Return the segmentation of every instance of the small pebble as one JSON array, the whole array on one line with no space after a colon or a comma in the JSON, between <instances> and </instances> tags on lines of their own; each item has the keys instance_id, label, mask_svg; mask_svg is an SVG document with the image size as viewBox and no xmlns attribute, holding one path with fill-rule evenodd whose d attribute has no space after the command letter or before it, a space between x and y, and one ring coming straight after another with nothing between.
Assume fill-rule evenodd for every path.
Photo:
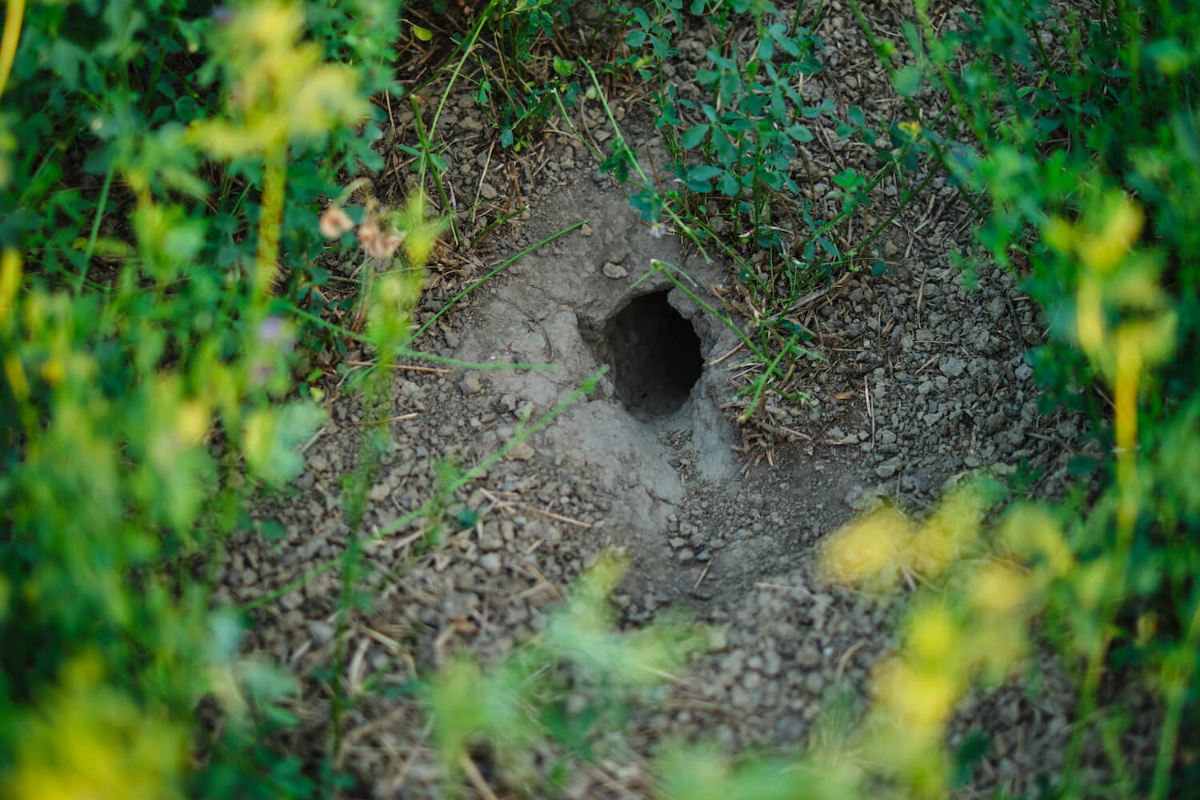
<instances>
[{"instance_id":1,"label":"small pebble","mask_svg":"<svg viewBox=\"0 0 1200 800\"><path fill-rule=\"evenodd\" d=\"M627 277L629 274L627 269L620 265L610 262L606 262L602 269L604 275L612 279L619 279Z\"/></svg>"}]
</instances>

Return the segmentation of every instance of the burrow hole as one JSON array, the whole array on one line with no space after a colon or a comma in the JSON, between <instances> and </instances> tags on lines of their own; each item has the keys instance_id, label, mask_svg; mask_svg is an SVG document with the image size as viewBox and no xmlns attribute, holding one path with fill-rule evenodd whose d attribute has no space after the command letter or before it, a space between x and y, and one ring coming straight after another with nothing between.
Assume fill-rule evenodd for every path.
<instances>
[{"instance_id":1,"label":"burrow hole","mask_svg":"<svg viewBox=\"0 0 1200 800\"><path fill-rule=\"evenodd\" d=\"M693 327L668 301L666 290L637 296L607 320L602 335L602 358L611 365L617 394L628 410L640 416L660 416L673 413L685 403L702 372L703 362L700 340Z\"/></svg>"}]
</instances>

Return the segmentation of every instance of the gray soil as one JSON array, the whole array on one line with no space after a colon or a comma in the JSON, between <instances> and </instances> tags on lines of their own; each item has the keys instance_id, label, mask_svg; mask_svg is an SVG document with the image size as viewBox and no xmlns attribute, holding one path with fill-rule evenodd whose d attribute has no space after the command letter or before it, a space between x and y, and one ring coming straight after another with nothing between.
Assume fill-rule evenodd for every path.
<instances>
[{"instance_id":1,"label":"gray soil","mask_svg":"<svg viewBox=\"0 0 1200 800\"><path fill-rule=\"evenodd\" d=\"M717 628L713 651L689 661L689 672L635 712L623 746L578 769L563 794L570 797L644 797L652 794L649 760L665 736L715 737L730 755L754 749L804 747L832 708L856 717L869 700L869 670L892 647L902 603L824 584L815 573L813 555L821 539L870 505L887 499L919 516L962 476L981 469L1043 497L1061 491L1081 433L1077 418L1041 415L1025 352L1041 338L1044 325L1009 274L982 262L972 280L950 264L949 252L969 248L970 219L953 190L934 180L929 197L903 211L882 237L886 274L845 273L798 299L795 320L816 334L789 383L810 400L794 405L771 393L747 423L738 424L753 368L736 335L651 267L658 260L682 269L696 295L717 308L738 295L735 271L669 235L657 239L577 141L551 133L520 157L501 150L466 94L437 132L455 141L448 177L458 198L476 198L469 214L473 231L524 202L530 211L475 253L443 251L419 311L422 322L504 258L584 219L588 223L524 256L440 318L418 344L425 352L483 364L551 365L553 369L450 370L414 361L396 372L391 448L369 493L366 532L382 531L437 493L442 463L472 467L510 440L524 419L535 420L566 400L603 365L609 368L592 396L577 399L547 428L521 443L451 500L445 518L470 525L444 524L436 547L425 543L432 521L420 518L366 544L366 558L377 571L368 608L347 625L342 680L351 693L375 686L348 714L340 763L360 781L360 794L378 797L438 797L441 774L425 708L414 695L392 690L436 670L454 651L470 652L491 664L538 631L581 570L605 547L625 548L632 567L615 596L623 626L636 628L672 608ZM288 535L272 542L249 530L235 542L221 571L222 597L236 603L254 602L344 551L347 535L342 478L353 468L365 419L356 397L330 390L330 422L306 450L307 472L257 514L281 522ZM968 698L951 729L952 746L973 729L989 732L993 744L961 796L1033 791L1035 778L1061 763L1076 697L1058 659L1043 653L1029 667L1040 676L1037 692L1018 681ZM303 675L333 665L341 576L335 567L259 608L251 644ZM329 686L311 679L295 708L303 723L291 747L316 751L329 732ZM858 103L888 120L885 104L854 99L888 90L871 71L805 86L805 95ZM868 63L866 44L836 2L823 32L832 60ZM870 158L824 133L808 147L813 167L825 176ZM597 103L581 103L576 124L599 140L604 133ZM626 136L648 142L654 129L620 106ZM863 225L890 212L898 192L886 188ZM411 117L400 114L384 148L412 136ZM686 40L681 75L699 61ZM1131 759L1151 743L1127 740Z\"/></svg>"}]
</instances>

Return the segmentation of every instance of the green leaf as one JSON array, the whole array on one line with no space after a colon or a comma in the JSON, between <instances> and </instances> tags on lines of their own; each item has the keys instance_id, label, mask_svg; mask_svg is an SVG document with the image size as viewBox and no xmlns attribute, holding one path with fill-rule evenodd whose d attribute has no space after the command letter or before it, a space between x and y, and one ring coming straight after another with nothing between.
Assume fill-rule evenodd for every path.
<instances>
[{"instance_id":1,"label":"green leaf","mask_svg":"<svg viewBox=\"0 0 1200 800\"><path fill-rule=\"evenodd\" d=\"M800 56L800 49L794 40L790 39L786 36L786 27L782 25L772 25L770 29L771 34L775 41L779 44L786 54L795 58Z\"/></svg>"},{"instance_id":2,"label":"green leaf","mask_svg":"<svg viewBox=\"0 0 1200 800\"><path fill-rule=\"evenodd\" d=\"M705 180L710 180L717 177L723 173L723 170L717 167L709 165L699 165L689 169L688 177L692 179Z\"/></svg>"},{"instance_id":3,"label":"green leaf","mask_svg":"<svg viewBox=\"0 0 1200 800\"><path fill-rule=\"evenodd\" d=\"M45 58L50 67L62 80L64 86L68 89L73 90L78 89L80 66L83 62L90 59L87 52L64 37L56 37Z\"/></svg>"},{"instance_id":4,"label":"green leaf","mask_svg":"<svg viewBox=\"0 0 1200 800\"><path fill-rule=\"evenodd\" d=\"M710 126L706 124L697 124L688 129L682 136L680 141L683 148L693 148L699 145L708 134Z\"/></svg>"},{"instance_id":5,"label":"green leaf","mask_svg":"<svg viewBox=\"0 0 1200 800\"><path fill-rule=\"evenodd\" d=\"M739 75L735 72L727 72L721 75L720 84L720 95L723 102L727 105L732 106L735 99L744 89L743 83Z\"/></svg>"},{"instance_id":6,"label":"green leaf","mask_svg":"<svg viewBox=\"0 0 1200 800\"><path fill-rule=\"evenodd\" d=\"M297 451L298 446L310 438L324 422L325 414L319 406L303 402L293 402L274 412L266 409L254 412L247 419L244 433L246 460L252 472L277 485L288 482L298 476L304 467L304 459Z\"/></svg>"},{"instance_id":7,"label":"green leaf","mask_svg":"<svg viewBox=\"0 0 1200 800\"><path fill-rule=\"evenodd\" d=\"M955 766L952 786L957 787L964 786L970 781L974 765L980 761L987 753L990 748L991 740L987 734L978 730L972 730L967 733L954 755Z\"/></svg>"},{"instance_id":8,"label":"green leaf","mask_svg":"<svg viewBox=\"0 0 1200 800\"><path fill-rule=\"evenodd\" d=\"M626 45L635 48L640 47L646 38L646 33L641 30L632 30L624 40Z\"/></svg>"},{"instance_id":9,"label":"green leaf","mask_svg":"<svg viewBox=\"0 0 1200 800\"><path fill-rule=\"evenodd\" d=\"M575 71L575 62L555 56L553 60L553 68L560 76L565 77L570 76Z\"/></svg>"},{"instance_id":10,"label":"green leaf","mask_svg":"<svg viewBox=\"0 0 1200 800\"><path fill-rule=\"evenodd\" d=\"M502 147L507 148L512 146L514 139L513 133L511 128L503 128L500 139Z\"/></svg>"},{"instance_id":11,"label":"green leaf","mask_svg":"<svg viewBox=\"0 0 1200 800\"><path fill-rule=\"evenodd\" d=\"M897 71L894 77L894 85L897 93L904 97L911 97L916 94L920 87L921 79L921 74L919 68L909 65Z\"/></svg>"},{"instance_id":12,"label":"green leaf","mask_svg":"<svg viewBox=\"0 0 1200 800\"><path fill-rule=\"evenodd\" d=\"M630 197L630 203L635 209L639 211L643 219L648 222L652 222L657 219L659 211L662 207L663 203L662 199L657 193L652 190L644 190Z\"/></svg>"},{"instance_id":13,"label":"green leaf","mask_svg":"<svg viewBox=\"0 0 1200 800\"><path fill-rule=\"evenodd\" d=\"M1061 124L1061 119L1043 118L1039 118L1035 121L1035 125L1039 131L1046 133L1054 132Z\"/></svg>"},{"instance_id":14,"label":"green leaf","mask_svg":"<svg viewBox=\"0 0 1200 800\"><path fill-rule=\"evenodd\" d=\"M762 183L777 191L782 188L782 176L777 172L759 169L755 171L755 178Z\"/></svg>"},{"instance_id":15,"label":"green leaf","mask_svg":"<svg viewBox=\"0 0 1200 800\"><path fill-rule=\"evenodd\" d=\"M712 142L717 155L718 160L727 167L732 166L736 163L738 156L737 150L730 141L728 137L724 135L714 135Z\"/></svg>"},{"instance_id":16,"label":"green leaf","mask_svg":"<svg viewBox=\"0 0 1200 800\"><path fill-rule=\"evenodd\" d=\"M377 171L383 168L385 163L382 157L379 153L372 149L366 148L359 159L363 167L372 171Z\"/></svg>"},{"instance_id":17,"label":"green leaf","mask_svg":"<svg viewBox=\"0 0 1200 800\"><path fill-rule=\"evenodd\" d=\"M202 110L193 98L189 95L184 95L176 100L174 104L176 115L178 120L183 123L189 123L202 116Z\"/></svg>"},{"instance_id":18,"label":"green leaf","mask_svg":"<svg viewBox=\"0 0 1200 800\"><path fill-rule=\"evenodd\" d=\"M1079 476L1088 474L1094 471L1100 466L1100 462L1096 458L1085 456L1079 456L1071 459L1068 463L1068 473L1072 476Z\"/></svg>"},{"instance_id":19,"label":"green leaf","mask_svg":"<svg viewBox=\"0 0 1200 800\"><path fill-rule=\"evenodd\" d=\"M864 178L858 175L854 169L847 169L833 177L834 183L840 187L848 190L856 188L860 186L864 183Z\"/></svg>"},{"instance_id":20,"label":"green leaf","mask_svg":"<svg viewBox=\"0 0 1200 800\"><path fill-rule=\"evenodd\" d=\"M285 526L277 520L270 519L261 521L258 526L260 534L269 542L281 541L287 537L287 530Z\"/></svg>"},{"instance_id":21,"label":"green leaf","mask_svg":"<svg viewBox=\"0 0 1200 800\"><path fill-rule=\"evenodd\" d=\"M414 36L421 41L430 41L432 37L432 32L428 29L416 25L412 25Z\"/></svg>"},{"instance_id":22,"label":"green leaf","mask_svg":"<svg viewBox=\"0 0 1200 800\"><path fill-rule=\"evenodd\" d=\"M812 141L814 137L810 129L804 125L794 124L785 129L788 136L797 141L802 142L808 142Z\"/></svg>"},{"instance_id":23,"label":"green leaf","mask_svg":"<svg viewBox=\"0 0 1200 800\"><path fill-rule=\"evenodd\" d=\"M912 21L907 20L902 23L901 28L902 34L906 42L914 53L919 56L924 52L923 45L920 34L916 26Z\"/></svg>"},{"instance_id":24,"label":"green leaf","mask_svg":"<svg viewBox=\"0 0 1200 800\"><path fill-rule=\"evenodd\" d=\"M1159 71L1165 75L1171 76L1188 67L1191 58L1187 49L1182 46L1176 39L1165 39L1149 43L1145 49L1145 57L1151 60Z\"/></svg>"}]
</instances>

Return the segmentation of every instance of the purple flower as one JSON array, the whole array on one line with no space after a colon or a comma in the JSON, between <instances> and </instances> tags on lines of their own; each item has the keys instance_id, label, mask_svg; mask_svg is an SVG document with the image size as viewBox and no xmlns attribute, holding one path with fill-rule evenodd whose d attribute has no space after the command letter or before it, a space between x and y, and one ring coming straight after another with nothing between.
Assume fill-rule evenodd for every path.
<instances>
[{"instance_id":1,"label":"purple flower","mask_svg":"<svg viewBox=\"0 0 1200 800\"><path fill-rule=\"evenodd\" d=\"M260 325L258 331L258 337L260 342L264 344L273 344L281 340L285 330L283 319L277 316L272 316L263 321Z\"/></svg>"},{"instance_id":2,"label":"purple flower","mask_svg":"<svg viewBox=\"0 0 1200 800\"><path fill-rule=\"evenodd\" d=\"M657 221L651 225L650 231L650 235L655 238L662 238L665 233L667 233L667 227L665 222L661 221Z\"/></svg>"}]
</instances>

